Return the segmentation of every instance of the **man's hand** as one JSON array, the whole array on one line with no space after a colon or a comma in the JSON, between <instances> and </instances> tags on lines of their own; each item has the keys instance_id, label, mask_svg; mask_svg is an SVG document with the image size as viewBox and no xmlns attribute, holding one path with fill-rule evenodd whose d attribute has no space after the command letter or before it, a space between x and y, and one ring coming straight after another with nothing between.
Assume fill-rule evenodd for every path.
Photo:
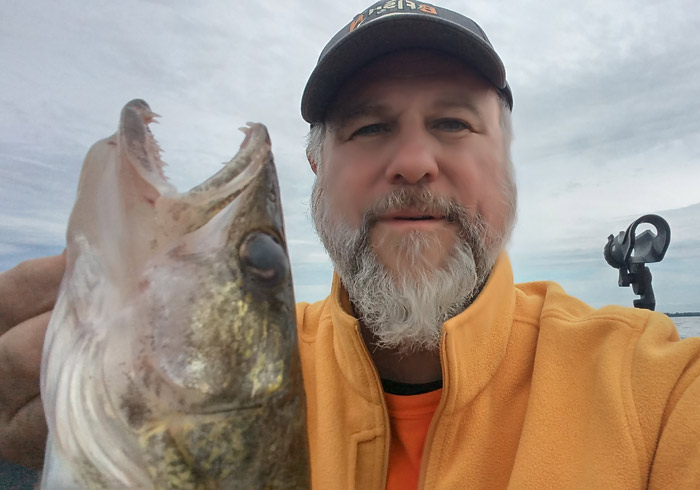
<instances>
[{"instance_id":1,"label":"man's hand","mask_svg":"<svg viewBox=\"0 0 700 490\"><path fill-rule=\"evenodd\" d=\"M40 370L43 341L65 266L65 252L60 255L26 261L6 272L0 274L0 458L28 467L40 469L43 463L47 430L39 389Z\"/></svg>"}]
</instances>

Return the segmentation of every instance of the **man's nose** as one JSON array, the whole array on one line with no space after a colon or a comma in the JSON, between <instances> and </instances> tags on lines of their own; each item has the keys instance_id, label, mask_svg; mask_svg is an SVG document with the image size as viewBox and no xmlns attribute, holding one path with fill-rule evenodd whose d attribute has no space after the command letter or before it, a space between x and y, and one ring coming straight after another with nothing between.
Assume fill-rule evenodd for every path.
<instances>
[{"instance_id":1,"label":"man's nose","mask_svg":"<svg viewBox=\"0 0 700 490\"><path fill-rule=\"evenodd\" d=\"M393 184L426 184L435 180L439 172L434 143L425 130L404 131L394 142L394 146L390 160L385 173L386 178Z\"/></svg>"}]
</instances>

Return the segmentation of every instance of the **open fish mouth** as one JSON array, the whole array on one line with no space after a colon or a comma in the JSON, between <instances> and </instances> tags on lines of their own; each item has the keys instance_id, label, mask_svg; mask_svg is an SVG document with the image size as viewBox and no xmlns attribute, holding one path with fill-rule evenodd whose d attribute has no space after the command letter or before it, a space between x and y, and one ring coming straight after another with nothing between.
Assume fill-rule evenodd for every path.
<instances>
[{"instance_id":1,"label":"open fish mouth","mask_svg":"<svg viewBox=\"0 0 700 490\"><path fill-rule=\"evenodd\" d=\"M179 236L195 231L207 223L247 188L268 162L270 151L270 137L264 125L250 122L246 126L239 128L245 136L236 155L218 172L187 192L179 193L169 181L164 171L166 164L161 158L162 150L149 128L149 124L155 122L160 115L152 111L147 103L139 98L125 104L122 111L119 130L111 144L118 146L124 158L130 162L136 175L132 184L140 198L154 207L155 219L159 230L168 237Z\"/></svg>"}]
</instances>

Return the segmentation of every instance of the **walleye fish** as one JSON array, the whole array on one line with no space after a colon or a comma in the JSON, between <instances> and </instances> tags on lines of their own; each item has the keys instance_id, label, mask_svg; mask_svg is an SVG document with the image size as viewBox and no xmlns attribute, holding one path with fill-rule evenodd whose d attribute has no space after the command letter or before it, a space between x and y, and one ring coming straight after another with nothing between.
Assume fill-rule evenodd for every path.
<instances>
[{"instance_id":1,"label":"walleye fish","mask_svg":"<svg viewBox=\"0 0 700 490\"><path fill-rule=\"evenodd\" d=\"M309 488L309 478L304 397L295 326L294 302L277 179L265 126L249 123L239 153L216 174L187 193L178 194L165 176L158 146L147 125L157 116L143 100L132 100L123 108L117 134L96 143L86 156L67 233L67 268L47 333L42 360L41 393L50 430L41 489L210 489Z\"/></svg>"}]
</instances>

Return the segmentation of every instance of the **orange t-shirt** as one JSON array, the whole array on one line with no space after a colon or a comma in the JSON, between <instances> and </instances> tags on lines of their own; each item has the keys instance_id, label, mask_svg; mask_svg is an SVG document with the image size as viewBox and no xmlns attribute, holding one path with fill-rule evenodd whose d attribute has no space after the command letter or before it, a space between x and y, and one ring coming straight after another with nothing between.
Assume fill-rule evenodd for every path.
<instances>
[{"instance_id":1,"label":"orange t-shirt","mask_svg":"<svg viewBox=\"0 0 700 490\"><path fill-rule=\"evenodd\" d=\"M387 406L391 427L391 437L388 472L386 490L408 490L417 488L421 464L421 460L425 439L431 420L440 400L442 388L426 393L415 395L397 395L388 393L384 394Z\"/></svg>"}]
</instances>

